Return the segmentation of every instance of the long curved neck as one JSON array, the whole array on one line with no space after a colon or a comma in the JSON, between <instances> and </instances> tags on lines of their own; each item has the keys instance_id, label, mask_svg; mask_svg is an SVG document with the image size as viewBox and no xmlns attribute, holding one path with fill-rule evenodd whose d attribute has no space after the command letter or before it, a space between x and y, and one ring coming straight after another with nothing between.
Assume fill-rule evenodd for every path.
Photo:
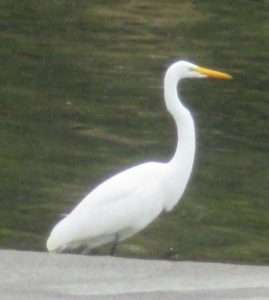
<instances>
[{"instance_id":1,"label":"long curved neck","mask_svg":"<svg viewBox=\"0 0 269 300\"><path fill-rule=\"evenodd\" d=\"M165 101L167 109L174 119L176 123L178 139L176 150L174 155L168 164L175 166L175 169L179 169L183 168L188 175L188 178L191 171L194 159L195 149L195 128L192 116L186 107L182 103L178 97L177 86L179 79L171 72L167 72L165 77L164 86L164 91Z\"/></svg>"}]
</instances>

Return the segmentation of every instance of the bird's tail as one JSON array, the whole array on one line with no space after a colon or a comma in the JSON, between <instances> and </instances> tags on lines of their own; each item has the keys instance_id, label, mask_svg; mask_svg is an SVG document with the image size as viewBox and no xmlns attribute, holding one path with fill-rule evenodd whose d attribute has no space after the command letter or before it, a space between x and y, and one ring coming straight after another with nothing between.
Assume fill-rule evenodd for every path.
<instances>
[{"instance_id":1,"label":"bird's tail","mask_svg":"<svg viewBox=\"0 0 269 300\"><path fill-rule=\"evenodd\" d=\"M53 230L49 237L47 241L46 247L47 245L47 250L50 252L62 252L60 251L64 248L63 246L60 242L59 239L58 239L56 234L53 234Z\"/></svg>"},{"instance_id":2,"label":"bird's tail","mask_svg":"<svg viewBox=\"0 0 269 300\"><path fill-rule=\"evenodd\" d=\"M66 217L58 223L55 226L51 232L49 237L47 241L47 250L50 252L60 252L66 248L67 248L68 242L68 234L70 231L69 226L70 228L69 223L67 219L69 217Z\"/></svg>"}]
</instances>

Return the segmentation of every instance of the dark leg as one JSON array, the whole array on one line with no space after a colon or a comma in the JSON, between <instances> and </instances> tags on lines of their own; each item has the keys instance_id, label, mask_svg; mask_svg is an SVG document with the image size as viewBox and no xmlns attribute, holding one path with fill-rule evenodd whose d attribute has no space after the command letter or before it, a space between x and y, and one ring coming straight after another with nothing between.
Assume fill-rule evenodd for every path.
<instances>
[{"instance_id":1,"label":"dark leg","mask_svg":"<svg viewBox=\"0 0 269 300\"><path fill-rule=\"evenodd\" d=\"M114 256L116 249L119 239L119 235L117 234L116 233L115 239L110 250L110 255L113 256Z\"/></svg>"}]
</instances>

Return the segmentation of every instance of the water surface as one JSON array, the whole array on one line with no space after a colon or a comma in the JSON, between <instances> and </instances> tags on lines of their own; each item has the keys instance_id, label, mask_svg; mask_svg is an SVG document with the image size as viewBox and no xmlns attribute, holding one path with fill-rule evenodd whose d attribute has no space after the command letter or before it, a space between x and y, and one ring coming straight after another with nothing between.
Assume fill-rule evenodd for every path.
<instances>
[{"instance_id":1,"label":"water surface","mask_svg":"<svg viewBox=\"0 0 269 300\"><path fill-rule=\"evenodd\" d=\"M46 238L53 225L96 185L109 176L132 165L149 160L167 161L173 153L176 139L173 121L166 112L163 102L163 75L168 65L176 59L188 59L198 64L232 73L234 80L227 82L208 80L185 80L180 91L187 106L192 110L196 123L198 147L193 175L183 200L172 213L165 214L145 230L120 244L117 255L127 256L177 259L268 263L269 235L268 168L268 79L266 64L268 60L268 1L226 1L221 3L214 1L169 1L164 5L162 1L50 1L2 0L0 4L0 62L1 66L0 81L0 173L0 247L5 248L45 250ZM107 253L107 247L101 247L100 253Z\"/></svg>"}]
</instances>

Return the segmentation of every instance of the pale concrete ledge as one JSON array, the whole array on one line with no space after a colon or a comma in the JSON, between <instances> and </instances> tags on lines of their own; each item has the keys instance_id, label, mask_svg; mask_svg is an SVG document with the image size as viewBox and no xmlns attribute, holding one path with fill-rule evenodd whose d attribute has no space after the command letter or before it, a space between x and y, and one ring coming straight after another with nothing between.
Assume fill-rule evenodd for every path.
<instances>
[{"instance_id":1,"label":"pale concrete ledge","mask_svg":"<svg viewBox=\"0 0 269 300\"><path fill-rule=\"evenodd\" d=\"M72 299L94 299L98 300L105 299L168 299L201 300L208 299L217 300L224 299L269 300L269 267L237 265L209 263L155 261L132 259L125 259L114 257L82 256L64 254L60 255L44 253L0 250L0 300L25 300L33 299L37 300Z\"/></svg>"}]
</instances>

